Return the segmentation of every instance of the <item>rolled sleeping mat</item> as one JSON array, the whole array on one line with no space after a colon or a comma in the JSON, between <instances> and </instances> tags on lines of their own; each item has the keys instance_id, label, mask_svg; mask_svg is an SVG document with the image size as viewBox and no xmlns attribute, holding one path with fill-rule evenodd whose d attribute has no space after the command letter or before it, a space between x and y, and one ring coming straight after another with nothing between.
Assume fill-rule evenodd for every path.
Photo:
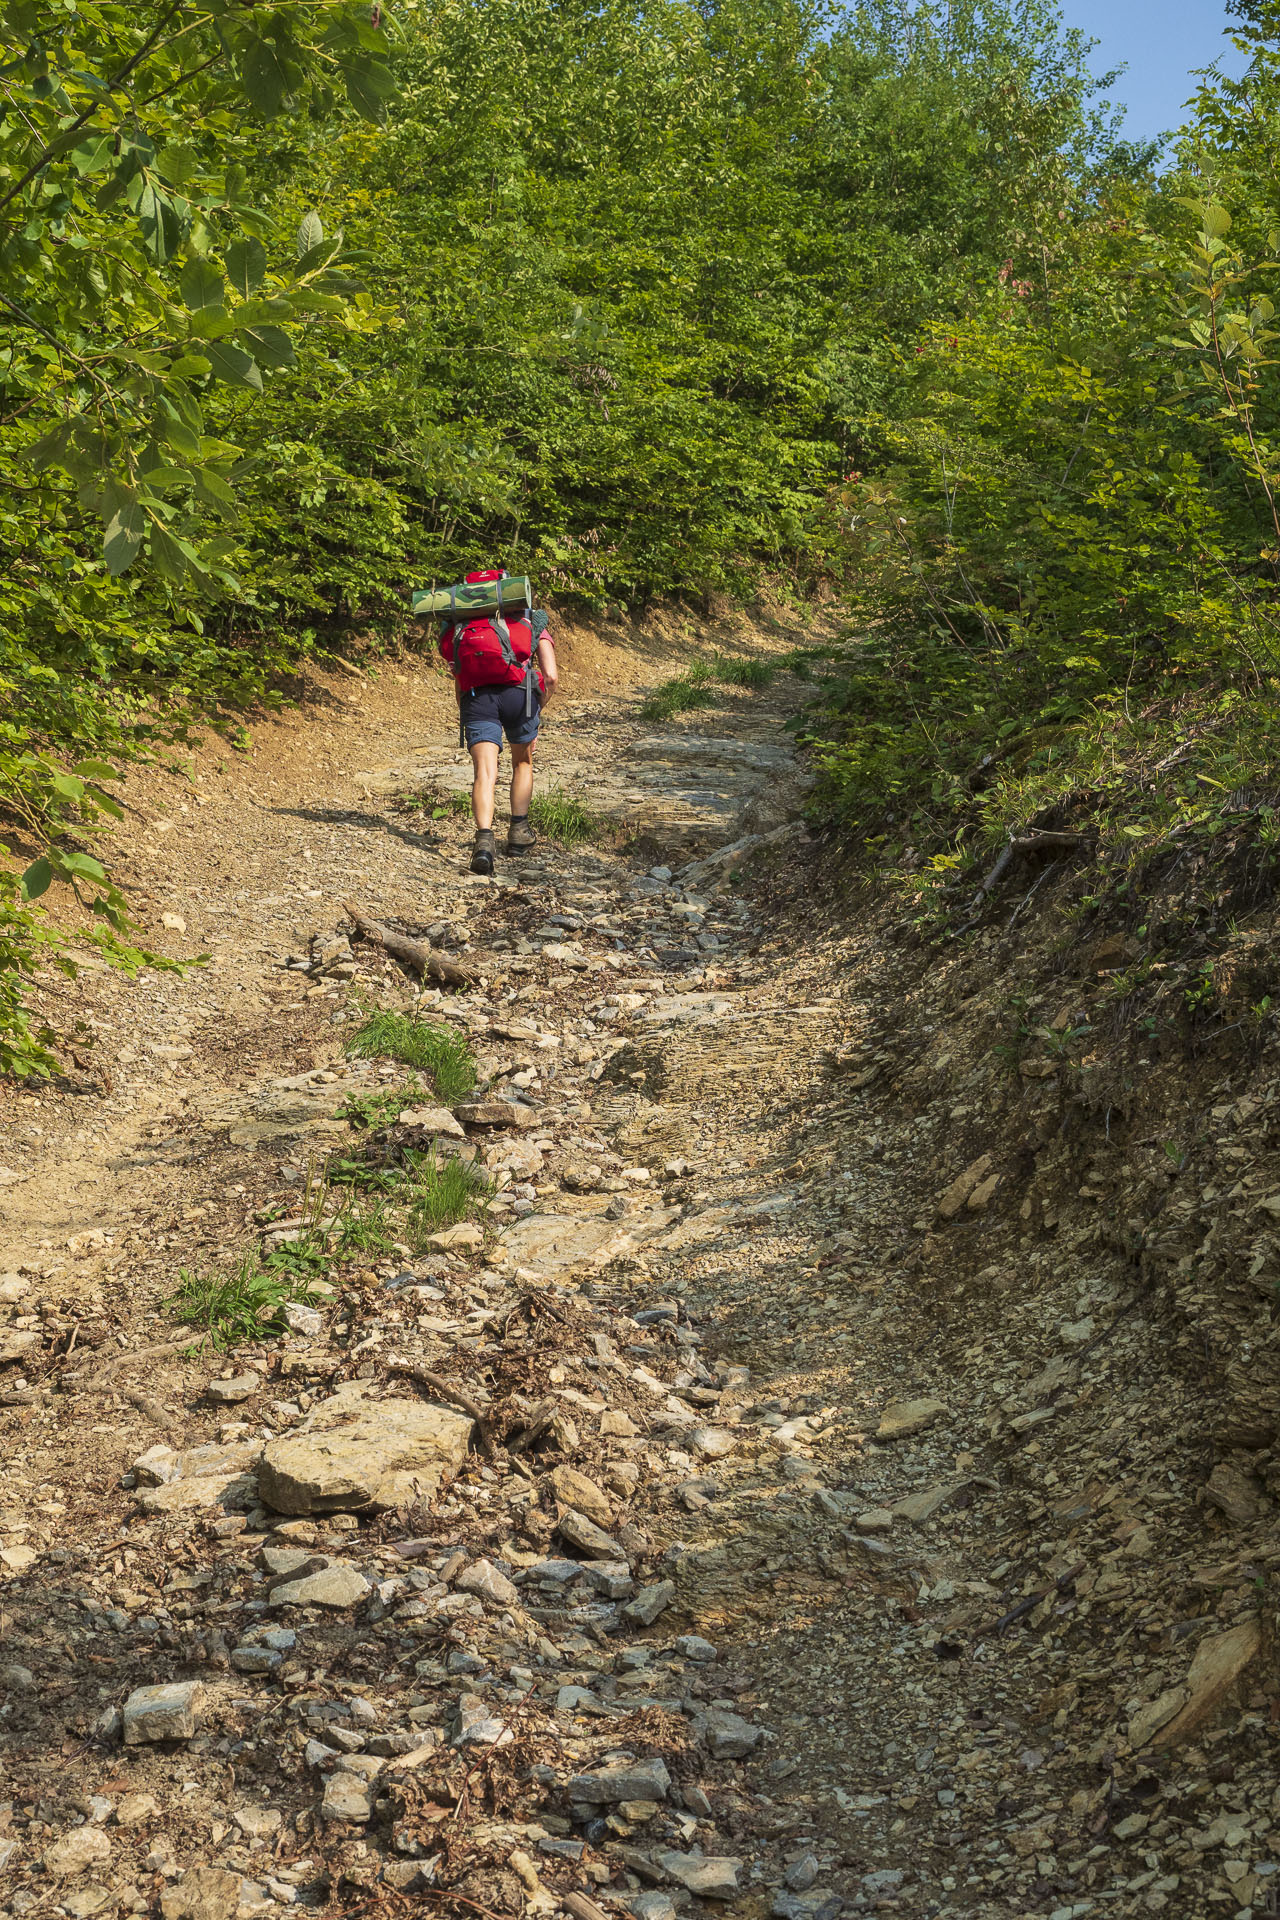
<instances>
[{"instance_id":1,"label":"rolled sleeping mat","mask_svg":"<svg viewBox=\"0 0 1280 1920\"><path fill-rule=\"evenodd\" d=\"M419 616L452 619L467 619L511 611L525 612L532 607L531 585L527 576L516 576L498 580L476 583L458 583L447 587L413 590L411 598L412 611Z\"/></svg>"}]
</instances>

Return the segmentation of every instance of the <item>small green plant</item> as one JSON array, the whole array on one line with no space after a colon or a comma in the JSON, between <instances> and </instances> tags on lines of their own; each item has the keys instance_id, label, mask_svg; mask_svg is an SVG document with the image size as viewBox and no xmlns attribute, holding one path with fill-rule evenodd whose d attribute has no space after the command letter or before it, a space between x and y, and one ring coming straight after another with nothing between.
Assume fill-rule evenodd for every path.
<instances>
[{"instance_id":1,"label":"small green plant","mask_svg":"<svg viewBox=\"0 0 1280 1920\"><path fill-rule=\"evenodd\" d=\"M420 1249L433 1234L465 1218L469 1211L490 1192L490 1184L483 1174L466 1162L456 1157L447 1159L439 1166L428 1160L417 1169L418 1181L409 1209L409 1237L411 1244Z\"/></svg>"},{"instance_id":2,"label":"small green plant","mask_svg":"<svg viewBox=\"0 0 1280 1920\"><path fill-rule=\"evenodd\" d=\"M377 1131L394 1123L401 1111L412 1104L420 1095L420 1088L412 1080L396 1088L380 1092L352 1093L339 1110L339 1117L347 1119L351 1124L370 1131Z\"/></svg>"},{"instance_id":3,"label":"small green plant","mask_svg":"<svg viewBox=\"0 0 1280 1920\"><path fill-rule=\"evenodd\" d=\"M439 1099L450 1103L468 1094L476 1085L476 1064L466 1038L452 1027L432 1025L396 1011L380 1010L370 1014L351 1041L349 1051L360 1056L395 1059L427 1075Z\"/></svg>"},{"instance_id":4,"label":"small green plant","mask_svg":"<svg viewBox=\"0 0 1280 1920\"><path fill-rule=\"evenodd\" d=\"M530 805L530 823L546 837L565 847L571 847L593 839L599 831L600 822L579 800L556 787L543 794L535 794Z\"/></svg>"},{"instance_id":5,"label":"small green plant","mask_svg":"<svg viewBox=\"0 0 1280 1920\"><path fill-rule=\"evenodd\" d=\"M267 1339L285 1330L283 1310L288 1301L305 1300L309 1283L295 1271L266 1269L251 1255L246 1255L233 1274L181 1269L176 1292L163 1304L182 1324L200 1329L219 1352L242 1341Z\"/></svg>"},{"instance_id":6,"label":"small green plant","mask_svg":"<svg viewBox=\"0 0 1280 1920\"><path fill-rule=\"evenodd\" d=\"M363 1209L352 1202L345 1207L333 1225L333 1256L338 1260L354 1254L381 1254L390 1251L399 1236L386 1199L376 1199Z\"/></svg>"},{"instance_id":7,"label":"small green plant","mask_svg":"<svg viewBox=\"0 0 1280 1920\"><path fill-rule=\"evenodd\" d=\"M777 669L776 662L754 659L738 659L717 653L708 660L695 661L683 674L659 685L641 705L640 716L648 720L662 720L682 712L717 704L716 684L756 690L769 686Z\"/></svg>"},{"instance_id":8,"label":"small green plant","mask_svg":"<svg viewBox=\"0 0 1280 1920\"><path fill-rule=\"evenodd\" d=\"M776 669L773 662L757 659L735 659L717 653L711 664L711 672L716 681L722 684L751 689L763 689L772 682Z\"/></svg>"},{"instance_id":9,"label":"small green plant","mask_svg":"<svg viewBox=\"0 0 1280 1920\"><path fill-rule=\"evenodd\" d=\"M704 663L697 663L684 674L658 685L640 706L640 717L645 720L654 721L665 720L679 713L713 705L717 699L709 671Z\"/></svg>"}]
</instances>

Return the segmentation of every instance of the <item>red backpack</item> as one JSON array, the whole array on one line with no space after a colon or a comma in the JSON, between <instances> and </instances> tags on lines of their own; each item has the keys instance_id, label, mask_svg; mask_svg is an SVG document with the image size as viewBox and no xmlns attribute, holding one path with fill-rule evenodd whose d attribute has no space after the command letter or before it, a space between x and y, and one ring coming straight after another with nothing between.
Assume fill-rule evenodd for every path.
<instances>
[{"instance_id":1,"label":"red backpack","mask_svg":"<svg viewBox=\"0 0 1280 1920\"><path fill-rule=\"evenodd\" d=\"M534 631L530 615L509 621L499 614L455 622L441 637L441 650L450 664L459 688L464 692L487 686L532 685L540 678L533 667ZM467 574L466 581L471 585L500 577L496 570Z\"/></svg>"}]
</instances>

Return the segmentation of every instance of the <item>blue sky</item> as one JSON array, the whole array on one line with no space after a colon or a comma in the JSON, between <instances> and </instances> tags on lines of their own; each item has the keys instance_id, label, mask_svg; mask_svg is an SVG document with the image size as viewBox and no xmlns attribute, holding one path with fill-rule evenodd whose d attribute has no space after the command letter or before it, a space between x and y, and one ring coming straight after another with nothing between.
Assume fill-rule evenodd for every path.
<instances>
[{"instance_id":1,"label":"blue sky","mask_svg":"<svg viewBox=\"0 0 1280 1920\"><path fill-rule=\"evenodd\" d=\"M1059 0L1064 22L1100 42L1091 59L1096 73L1125 62L1127 68L1109 96L1128 108L1124 132L1132 140L1177 128L1182 118L1182 106L1192 90L1191 72L1224 56L1228 72L1243 72L1244 63L1224 36L1227 19L1221 0Z\"/></svg>"}]
</instances>

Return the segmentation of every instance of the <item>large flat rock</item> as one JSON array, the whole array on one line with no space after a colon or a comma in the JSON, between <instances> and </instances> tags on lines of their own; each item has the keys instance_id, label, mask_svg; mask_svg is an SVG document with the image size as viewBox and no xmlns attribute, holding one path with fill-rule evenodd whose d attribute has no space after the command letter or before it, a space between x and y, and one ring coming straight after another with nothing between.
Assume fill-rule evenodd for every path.
<instances>
[{"instance_id":1,"label":"large flat rock","mask_svg":"<svg viewBox=\"0 0 1280 1920\"><path fill-rule=\"evenodd\" d=\"M340 1509L401 1507L432 1495L461 1468L471 1435L473 1421L452 1409L416 1400L372 1398L365 1382L348 1382L315 1408L303 1425L269 1443L258 1466L258 1487L263 1502L280 1512L302 1514Z\"/></svg>"},{"instance_id":2,"label":"large flat rock","mask_svg":"<svg viewBox=\"0 0 1280 1920\"><path fill-rule=\"evenodd\" d=\"M600 1267L658 1232L675 1220L678 1209L655 1209L633 1215L622 1221L611 1221L602 1214L532 1214L503 1231L501 1245L516 1263L544 1271L557 1271L579 1266Z\"/></svg>"}]
</instances>

